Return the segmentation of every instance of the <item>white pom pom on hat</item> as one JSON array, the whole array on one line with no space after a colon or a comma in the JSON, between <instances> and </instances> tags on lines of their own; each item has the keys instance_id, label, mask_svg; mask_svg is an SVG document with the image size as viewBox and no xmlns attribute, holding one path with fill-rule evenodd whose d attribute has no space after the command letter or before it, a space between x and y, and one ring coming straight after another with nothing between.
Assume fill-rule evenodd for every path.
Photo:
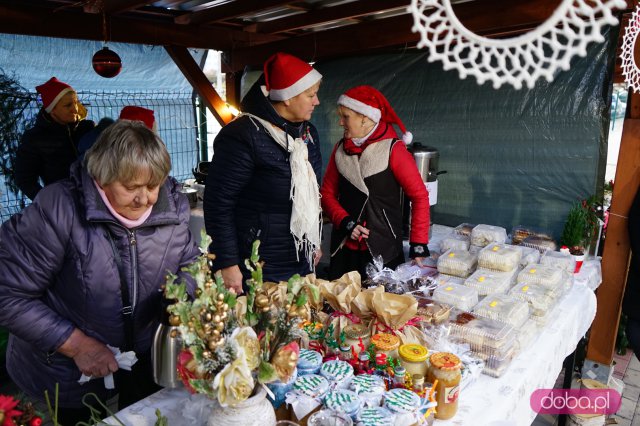
<instances>
[{"instance_id":1,"label":"white pom pom on hat","mask_svg":"<svg viewBox=\"0 0 640 426\"><path fill-rule=\"evenodd\" d=\"M408 131L389 103L385 96L372 86L362 85L350 89L340 96L337 103L365 116L377 123L381 121L391 124L396 124L402 132L402 139L405 144L410 144L413 139L412 133Z\"/></svg>"}]
</instances>

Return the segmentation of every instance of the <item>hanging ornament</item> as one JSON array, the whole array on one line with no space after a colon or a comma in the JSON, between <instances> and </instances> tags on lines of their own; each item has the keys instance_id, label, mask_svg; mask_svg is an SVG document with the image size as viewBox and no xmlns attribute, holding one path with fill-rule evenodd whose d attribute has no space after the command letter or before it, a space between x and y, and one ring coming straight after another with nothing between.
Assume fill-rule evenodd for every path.
<instances>
[{"instance_id":1,"label":"hanging ornament","mask_svg":"<svg viewBox=\"0 0 640 426\"><path fill-rule=\"evenodd\" d=\"M116 76L120 73L122 66L122 61L118 54L108 48L106 45L108 39L107 34L107 27L106 16L103 3L101 1L100 6L102 10L102 26L104 43L104 47L93 55L92 64L94 71L99 75L106 78L112 78Z\"/></svg>"},{"instance_id":2,"label":"hanging ornament","mask_svg":"<svg viewBox=\"0 0 640 426\"><path fill-rule=\"evenodd\" d=\"M92 65L95 72L99 75L106 78L112 78L116 76L120 73L122 66L122 62L119 55L105 46L94 54L92 60Z\"/></svg>"},{"instance_id":3,"label":"hanging ornament","mask_svg":"<svg viewBox=\"0 0 640 426\"><path fill-rule=\"evenodd\" d=\"M586 46L591 42L604 42L601 32L603 25L615 25L618 21L611 11L626 7L626 0L594 0L588 1L564 0L548 20L532 31L517 37L502 39L492 39L480 36L466 29L455 15L450 0L412 0L408 9L414 19L413 32L419 32L421 37L418 48L427 47L429 51L429 62L442 61L444 70L457 69L462 80L468 76L475 76L479 85L491 80L496 89L507 83L519 90L525 83L528 88L534 88L536 80L543 76L550 83L558 69L568 70L573 55L586 56Z\"/></svg>"},{"instance_id":4,"label":"hanging ornament","mask_svg":"<svg viewBox=\"0 0 640 426\"><path fill-rule=\"evenodd\" d=\"M622 63L622 71L628 86L637 93L640 93L640 69L637 61L640 61L640 42L638 39L638 34L640 31L640 5L638 5L631 17L625 30L621 55ZM633 53L638 50L637 54Z\"/></svg>"}]
</instances>

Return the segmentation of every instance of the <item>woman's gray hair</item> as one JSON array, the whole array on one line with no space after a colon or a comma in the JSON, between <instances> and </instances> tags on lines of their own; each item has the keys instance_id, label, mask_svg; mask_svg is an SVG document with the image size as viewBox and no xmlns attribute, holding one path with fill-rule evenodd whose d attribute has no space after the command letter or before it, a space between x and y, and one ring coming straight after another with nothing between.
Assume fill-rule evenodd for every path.
<instances>
[{"instance_id":1,"label":"woman's gray hair","mask_svg":"<svg viewBox=\"0 0 640 426\"><path fill-rule=\"evenodd\" d=\"M142 122L126 120L119 120L109 126L101 133L96 142L85 154L85 163L88 173L101 185L107 185L117 181L124 183L133 181L141 171L148 170L151 174L149 185L154 186L161 185L166 179L171 169L171 160L165 145L158 135L146 127Z\"/></svg>"}]
</instances>

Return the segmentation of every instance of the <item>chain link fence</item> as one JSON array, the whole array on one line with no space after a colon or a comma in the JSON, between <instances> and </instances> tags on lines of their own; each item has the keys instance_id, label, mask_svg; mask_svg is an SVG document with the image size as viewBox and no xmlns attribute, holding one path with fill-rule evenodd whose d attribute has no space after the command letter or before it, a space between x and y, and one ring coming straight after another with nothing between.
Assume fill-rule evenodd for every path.
<instances>
[{"instance_id":1,"label":"chain link fence","mask_svg":"<svg viewBox=\"0 0 640 426\"><path fill-rule=\"evenodd\" d=\"M192 169L196 166L199 160L199 141L194 99L191 91L95 92L78 92L78 100L86 106L88 114L87 118L97 123L101 118L108 117L117 119L122 108L128 105L135 105L153 110L158 127L158 133L167 146L172 162L171 175L180 181L193 177ZM29 204L29 200L20 193L16 195L5 186L5 175L0 175L0 222L3 222ZM33 99L23 113L23 119L22 128L30 128L41 106L38 101L35 93Z\"/></svg>"}]
</instances>

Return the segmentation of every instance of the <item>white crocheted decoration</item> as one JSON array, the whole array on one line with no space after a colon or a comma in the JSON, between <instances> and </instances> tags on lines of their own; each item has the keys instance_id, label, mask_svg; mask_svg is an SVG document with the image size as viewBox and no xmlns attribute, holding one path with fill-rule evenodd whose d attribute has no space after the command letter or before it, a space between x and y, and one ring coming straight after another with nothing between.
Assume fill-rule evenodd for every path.
<instances>
[{"instance_id":1,"label":"white crocheted decoration","mask_svg":"<svg viewBox=\"0 0 640 426\"><path fill-rule=\"evenodd\" d=\"M640 58L634 59L634 47L636 43L640 42L638 39L638 34L640 31L640 6L639 4L631 17L625 30L625 34L623 39L622 54L621 53L623 75L625 76L625 83L636 92L640 92L640 70L636 61L636 60L640 61Z\"/></svg>"},{"instance_id":2,"label":"white crocheted decoration","mask_svg":"<svg viewBox=\"0 0 640 426\"><path fill-rule=\"evenodd\" d=\"M585 56L587 46L591 41L604 42L600 27L607 25L615 25L619 20L611 13L615 9L623 9L626 5L625 0L564 0L549 19L537 28L525 34L516 37L504 39L492 39L480 36L466 29L455 15L450 0L412 0L408 10L414 17L413 32L419 32L422 38L417 47L429 47L429 62L442 61L445 70L457 69L461 78L475 76L479 85L491 80L495 89L506 83L513 85L517 89L522 88L524 82L528 88L533 88L537 79L543 77L552 82L557 69L569 70L570 61L574 55Z\"/></svg>"}]
</instances>

